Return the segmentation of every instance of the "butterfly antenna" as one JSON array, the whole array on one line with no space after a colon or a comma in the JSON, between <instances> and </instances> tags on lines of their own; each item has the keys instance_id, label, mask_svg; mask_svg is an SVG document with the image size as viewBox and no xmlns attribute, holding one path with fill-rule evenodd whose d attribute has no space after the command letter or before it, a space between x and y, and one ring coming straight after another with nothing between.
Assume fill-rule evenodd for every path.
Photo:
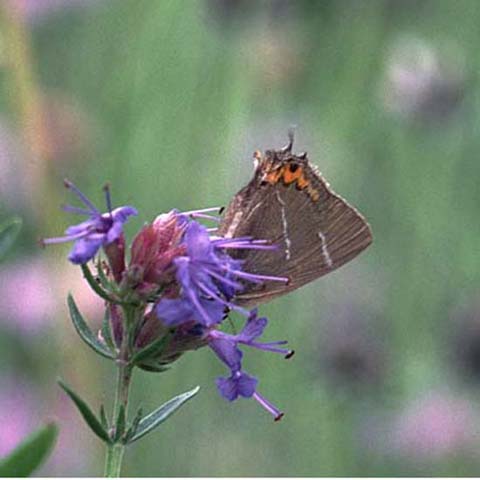
<instances>
[{"instance_id":1,"label":"butterfly antenna","mask_svg":"<svg viewBox=\"0 0 480 480\"><path fill-rule=\"evenodd\" d=\"M287 145L280 150L284 153L291 153L294 141L295 127L290 127L288 131L288 138L289 140Z\"/></svg>"}]
</instances>

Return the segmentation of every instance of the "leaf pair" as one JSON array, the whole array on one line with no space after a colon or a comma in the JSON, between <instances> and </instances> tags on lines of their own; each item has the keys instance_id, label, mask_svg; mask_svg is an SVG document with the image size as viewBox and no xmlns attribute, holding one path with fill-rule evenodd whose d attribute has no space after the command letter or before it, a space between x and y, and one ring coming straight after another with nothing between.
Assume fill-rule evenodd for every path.
<instances>
[{"instance_id":1,"label":"leaf pair","mask_svg":"<svg viewBox=\"0 0 480 480\"><path fill-rule=\"evenodd\" d=\"M70 315L75 328L77 332L84 342L97 353L107 358L112 359L116 358L111 347L114 347L108 322L108 317L105 318L103 327L102 328L102 333L106 340L106 344L102 343L89 327L81 314L71 294L69 294L67 299ZM110 342L110 346L106 345ZM108 316L108 309L106 314Z\"/></svg>"},{"instance_id":2,"label":"leaf pair","mask_svg":"<svg viewBox=\"0 0 480 480\"><path fill-rule=\"evenodd\" d=\"M144 436L161 424L174 413L186 402L197 394L200 388L198 386L191 390L175 397L168 401L145 417L141 418L141 412L139 412L128 429L126 429L126 421L125 410L121 408L112 434L109 433L109 429L104 410L102 406L99 420L85 401L61 380L59 380L59 384L76 405L87 424L96 435L107 444L119 443L130 444Z\"/></svg>"}]
</instances>

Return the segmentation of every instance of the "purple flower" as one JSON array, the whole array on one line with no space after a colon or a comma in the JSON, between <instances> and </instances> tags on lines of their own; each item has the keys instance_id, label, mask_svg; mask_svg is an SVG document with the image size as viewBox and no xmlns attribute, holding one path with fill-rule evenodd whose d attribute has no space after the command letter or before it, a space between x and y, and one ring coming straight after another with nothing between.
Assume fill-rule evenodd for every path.
<instances>
[{"instance_id":1,"label":"purple flower","mask_svg":"<svg viewBox=\"0 0 480 480\"><path fill-rule=\"evenodd\" d=\"M262 335L268 321L266 317L257 317L257 308L250 312L249 317L244 327L240 333L235 335L228 334L217 330L211 330L208 334L209 344L222 361L228 365L232 369L236 369L237 361L241 360L241 353L239 360L237 354L232 352L238 350L238 344L242 344L262 350L282 354L289 358L293 355L294 351L277 347L287 343L287 341L280 341L264 343L254 341Z\"/></svg>"},{"instance_id":2,"label":"purple flower","mask_svg":"<svg viewBox=\"0 0 480 480\"><path fill-rule=\"evenodd\" d=\"M231 377L227 378L219 377L216 381L218 389L223 397L232 402L240 396L248 398L253 396L258 382L256 378L249 375L239 370L237 371L232 371Z\"/></svg>"},{"instance_id":3,"label":"purple flower","mask_svg":"<svg viewBox=\"0 0 480 480\"><path fill-rule=\"evenodd\" d=\"M420 460L446 458L460 452L467 452L474 447L476 434L478 430L477 420L471 403L467 398L446 392L433 391L409 404L398 417L394 425L391 429L393 446L398 454L406 455L413 460Z\"/></svg>"},{"instance_id":4,"label":"purple flower","mask_svg":"<svg viewBox=\"0 0 480 480\"><path fill-rule=\"evenodd\" d=\"M221 322L223 318L223 310L228 309L236 310L247 316L250 312L230 302L235 293L244 289L241 280L258 283L267 280L287 282L286 278L265 276L247 273L241 270L242 261L232 259L226 252L227 248L244 249L274 249L275 246L268 245L262 240L253 240L249 237L232 239L216 238L211 238L207 229L193 220L187 225L183 241L186 248L186 255L179 256L173 260L176 267L176 278L182 289L181 297L174 303L170 300L161 300L156 307L156 314L170 324L178 324L182 322L179 313L172 316L172 308L176 306L178 310L187 313L183 321L188 321L193 318L205 326L209 327ZM205 303L206 299L213 303Z\"/></svg>"},{"instance_id":5,"label":"purple flower","mask_svg":"<svg viewBox=\"0 0 480 480\"><path fill-rule=\"evenodd\" d=\"M157 316L160 316L164 324L171 327L180 325L198 317L199 308L209 321L208 327L221 322L225 315L225 306L220 302L202 297L198 299L198 307L194 306L189 298L183 297L173 299L163 298L158 304L156 310Z\"/></svg>"},{"instance_id":6,"label":"purple flower","mask_svg":"<svg viewBox=\"0 0 480 480\"><path fill-rule=\"evenodd\" d=\"M263 317L258 318L256 309L251 312L244 327L240 333L236 335L232 335L216 330L211 330L207 335L208 343L210 347L216 354L231 370L231 375L227 378L219 377L216 382L218 390L223 397L230 401L236 400L239 396L247 398L252 397L264 408L274 416L275 420L279 420L284 415L281 411L257 392L256 387L259 380L242 371L241 361L243 354L237 345L242 344L259 349L285 355L285 358L289 358L295 353L291 350L283 349L278 346L288 342L282 341L263 343L257 342L256 339L262 335L267 323L267 319Z\"/></svg>"},{"instance_id":7,"label":"purple flower","mask_svg":"<svg viewBox=\"0 0 480 480\"><path fill-rule=\"evenodd\" d=\"M127 221L129 216L138 214L137 210L130 206L124 206L112 210L109 189L105 188L106 201L108 209L107 213L101 213L74 184L66 180L64 185L68 188L72 189L87 208L80 208L68 205L64 206L64 210L70 212L89 216L89 219L79 224L69 227L65 232L65 236L46 239L42 240L44 244L51 244L74 241L74 245L68 257L71 262L75 264L84 264L93 258L96 254L101 246L107 246L120 239L123 232L123 224Z\"/></svg>"}]
</instances>

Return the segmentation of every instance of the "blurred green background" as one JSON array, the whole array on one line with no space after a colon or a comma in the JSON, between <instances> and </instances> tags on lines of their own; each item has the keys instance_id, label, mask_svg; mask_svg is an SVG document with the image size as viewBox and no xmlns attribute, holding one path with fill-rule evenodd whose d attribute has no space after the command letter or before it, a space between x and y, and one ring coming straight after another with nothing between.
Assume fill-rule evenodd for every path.
<instances>
[{"instance_id":1,"label":"blurred green background","mask_svg":"<svg viewBox=\"0 0 480 480\"><path fill-rule=\"evenodd\" d=\"M201 384L201 393L166 424L126 452L124 475L139 476L335 476L479 475L480 467L480 304L479 300L480 114L480 3L476 0L270 0L103 0L5 0L0 7L0 219L18 213L25 223L20 240L0 268L0 455L46 419L57 418L62 432L54 455L39 473L46 475L101 475L104 446L89 433L55 382L60 374L95 406L112 397L114 366L90 353L76 336L65 310L65 296L70 289L94 324L102 317L101 307L82 284L81 272L66 263L67 248L39 249L37 238L59 234L73 219L57 207L70 200L61 183L67 176L100 205L104 181L110 181L115 205L134 204L142 213L127 226L129 238L143 223L174 207L185 210L225 204L251 176L253 150L283 147L289 126L296 125L296 151L307 150L333 188L369 218L375 243L352 263L308 286L260 309L271 319L265 339L288 339L297 353L290 362L261 352L247 352L246 368L260 379L260 391L287 413L277 424L252 401L225 402L217 393L213 380L225 370L207 348L184 356L165 375L135 373L132 404L149 410L176 394Z\"/></svg>"}]
</instances>

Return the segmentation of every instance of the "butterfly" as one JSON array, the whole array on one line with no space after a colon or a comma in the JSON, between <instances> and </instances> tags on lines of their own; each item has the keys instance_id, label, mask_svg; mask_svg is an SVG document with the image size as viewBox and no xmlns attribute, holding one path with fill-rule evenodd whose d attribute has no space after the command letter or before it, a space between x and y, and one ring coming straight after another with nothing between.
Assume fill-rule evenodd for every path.
<instances>
[{"instance_id":1,"label":"butterfly","mask_svg":"<svg viewBox=\"0 0 480 480\"><path fill-rule=\"evenodd\" d=\"M310 162L306 153L296 155L292 153L293 135L288 145L280 150L267 150L263 155L258 151L254 153L255 167L253 179L235 195L226 209L219 225L218 234L226 238L249 237L256 239L264 239L278 247L273 250L248 250L236 251L233 256L243 261L242 269L250 273L287 278L289 282L267 281L260 283L246 283L244 289L235 296L235 302L240 305L251 306L266 302L300 287L338 268L354 258L372 243L372 235L370 226L362 215L342 198L331 190L327 182Z\"/></svg>"}]
</instances>

